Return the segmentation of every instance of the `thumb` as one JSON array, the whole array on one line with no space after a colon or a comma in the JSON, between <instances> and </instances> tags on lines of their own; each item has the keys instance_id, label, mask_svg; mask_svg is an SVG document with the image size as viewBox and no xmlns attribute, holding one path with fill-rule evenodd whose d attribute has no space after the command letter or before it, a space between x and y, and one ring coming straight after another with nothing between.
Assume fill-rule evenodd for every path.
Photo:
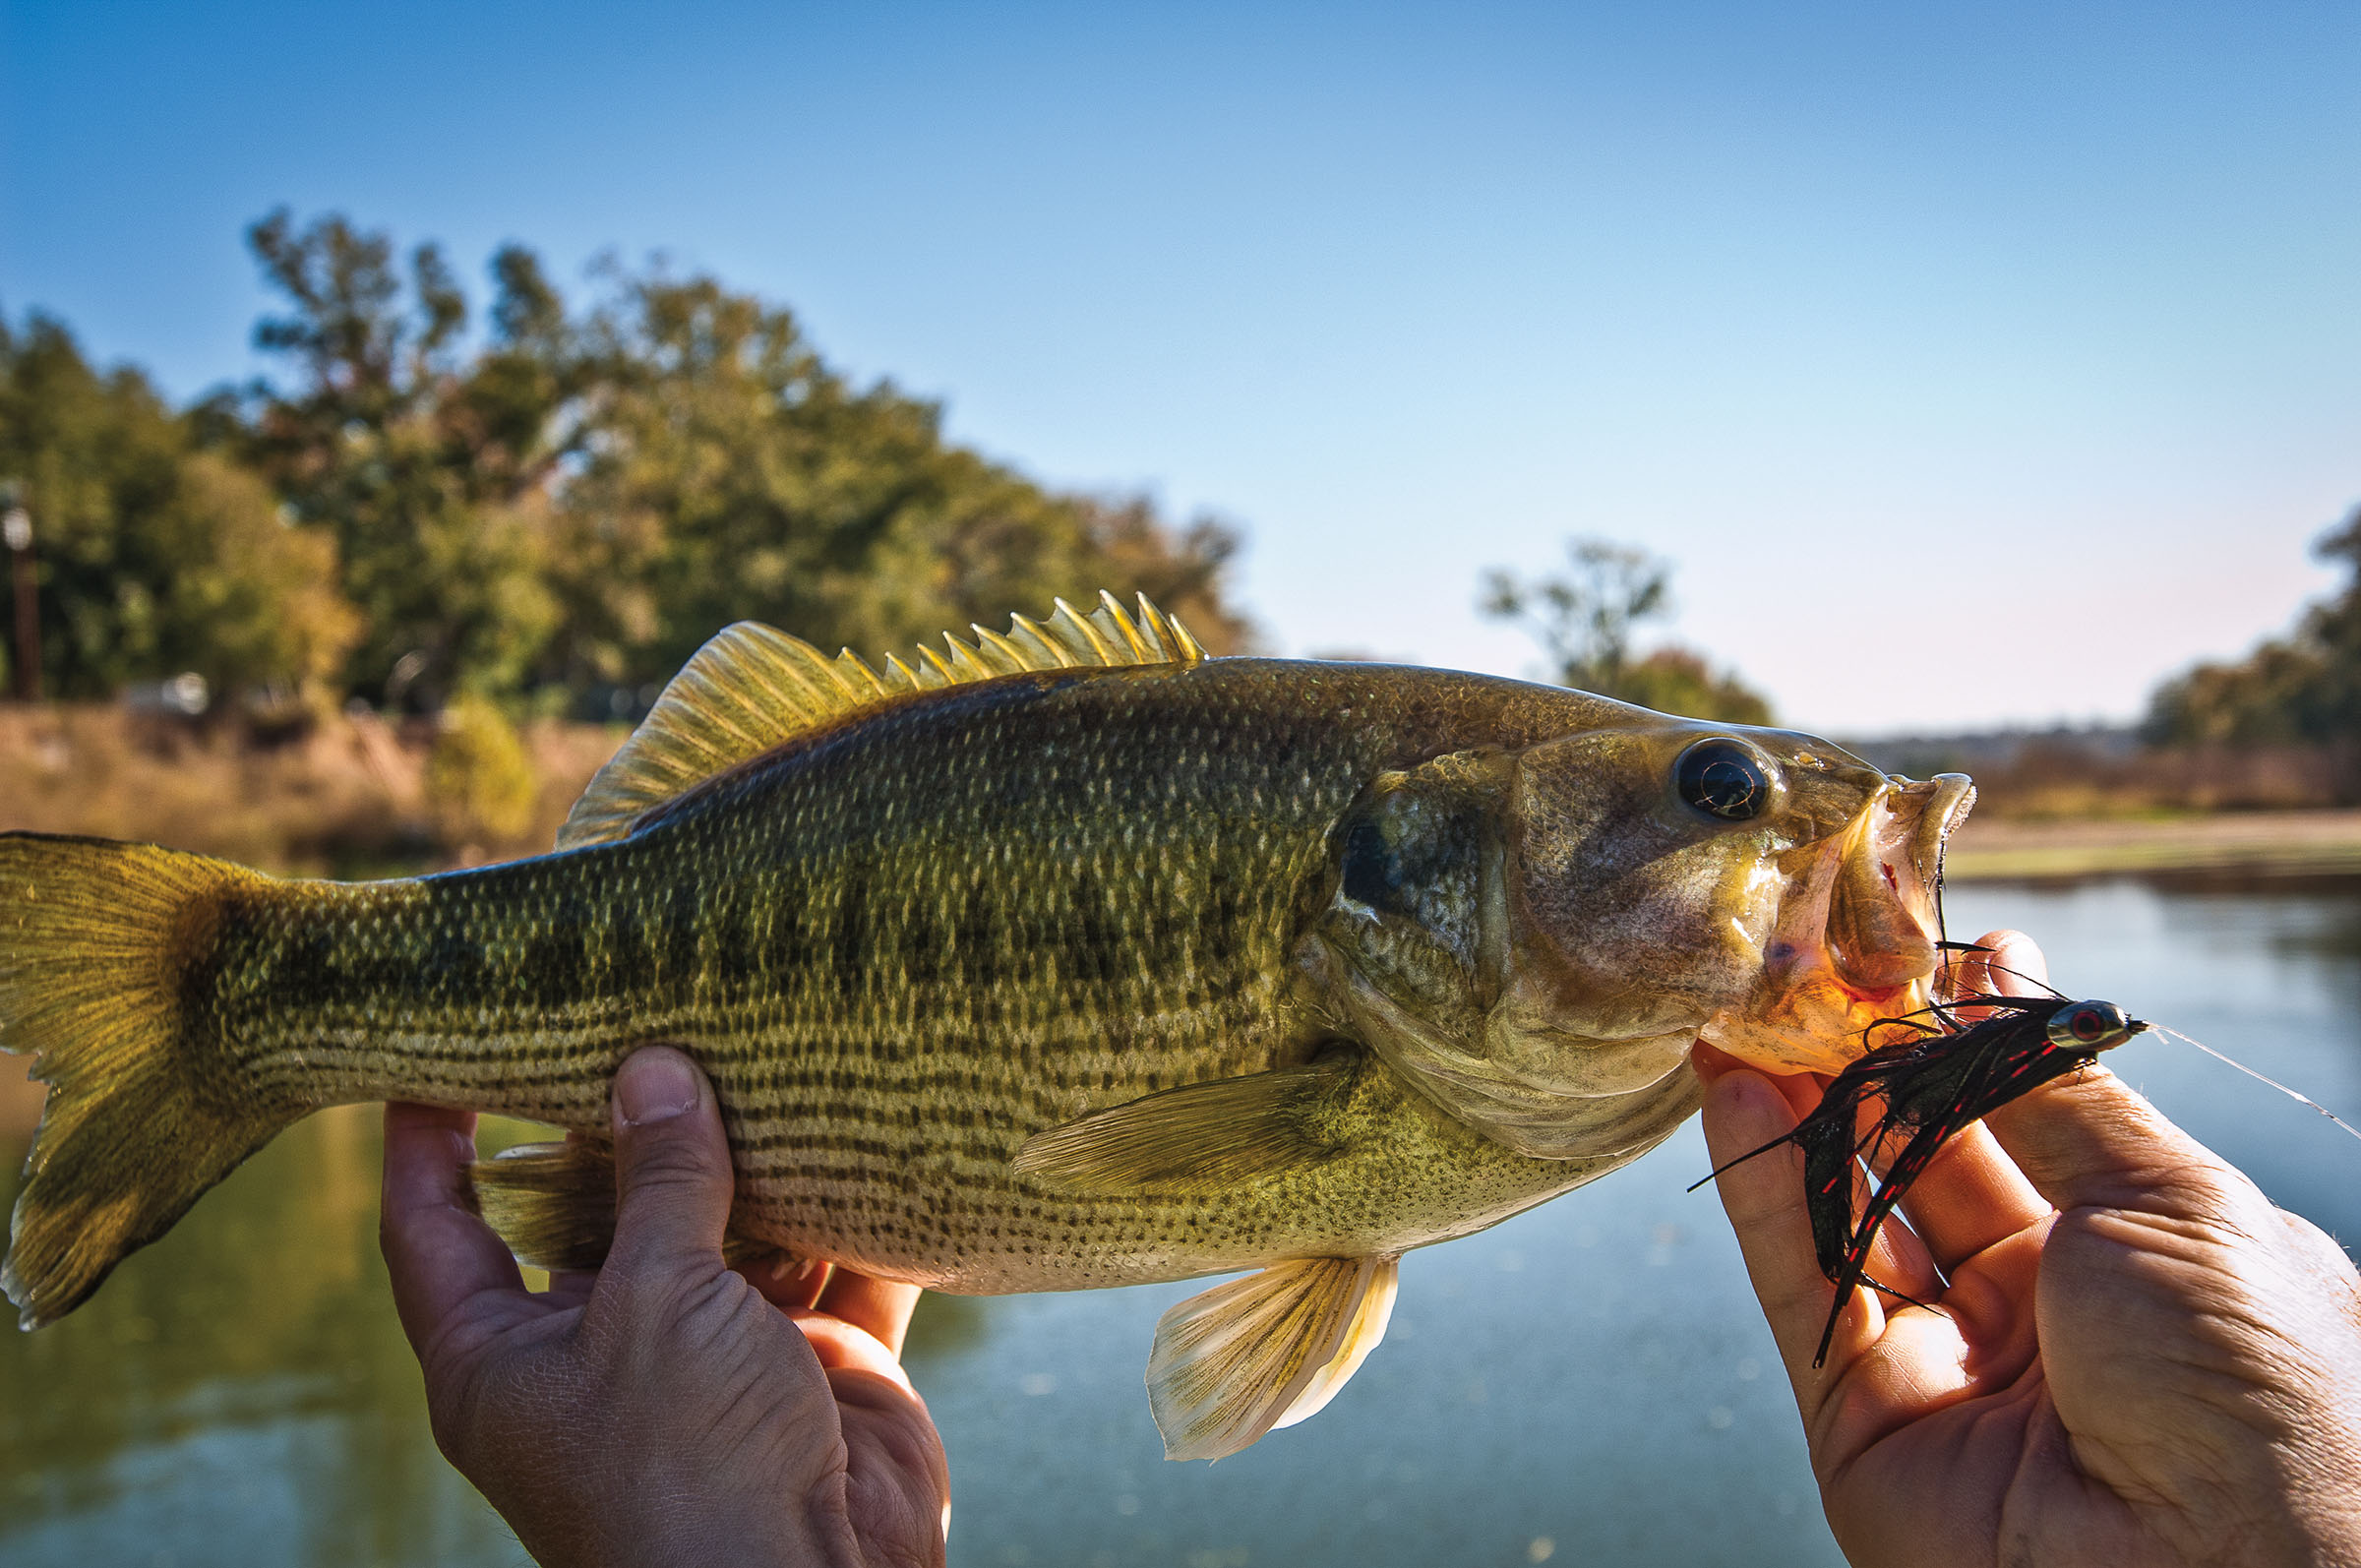
<instances>
[{"instance_id":1,"label":"thumb","mask_svg":"<svg viewBox=\"0 0 2361 1568\"><path fill-rule=\"evenodd\" d=\"M620 1269L627 1277L673 1272L705 1260L717 1263L734 1193L734 1176L727 1142L711 1088L691 1057L667 1047L643 1049L627 1059L615 1078L612 1112L619 1192L615 1234L605 1269Z\"/></svg>"},{"instance_id":2,"label":"thumb","mask_svg":"<svg viewBox=\"0 0 2361 1568\"><path fill-rule=\"evenodd\" d=\"M1988 1128L2045 1200L2060 1210L2100 1207L2202 1218L2219 1215L2225 1191L2245 1184L2230 1168L2106 1068L2093 1064L2029 1093L1986 1117Z\"/></svg>"}]
</instances>

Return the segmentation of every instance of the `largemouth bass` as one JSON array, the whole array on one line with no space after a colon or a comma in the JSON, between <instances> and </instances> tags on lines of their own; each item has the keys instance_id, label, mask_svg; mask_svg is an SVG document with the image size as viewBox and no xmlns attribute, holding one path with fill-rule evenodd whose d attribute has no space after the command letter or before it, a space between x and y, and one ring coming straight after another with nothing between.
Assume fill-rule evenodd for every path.
<instances>
[{"instance_id":1,"label":"largemouth bass","mask_svg":"<svg viewBox=\"0 0 2361 1568\"><path fill-rule=\"evenodd\" d=\"M528 1262L593 1263L612 1224L607 1085L626 1054L656 1041L686 1049L712 1077L735 1152L735 1241L964 1294L1075 1289L1257 1269L1176 1306L1159 1326L1147 1380L1170 1455L1220 1456L1324 1405L1382 1334L1403 1251L1476 1231L1622 1165L1665 1138L1699 1103L1687 1051L1699 1036L1776 1071L1836 1070L1878 1040L1878 1021L1924 1006L1935 966L1933 891L1943 841L1972 798L1965 778L1901 781L1811 736L1676 719L1574 692L1426 669L1205 656L1175 621L1103 602L876 668L750 624L724 631L688 665L580 802L549 856L369 884L283 879L154 846L0 835L0 1048L34 1052L49 1093L0 1279L29 1327L55 1320L277 1130L322 1106L398 1098L527 1117L589 1135L475 1168L482 1209Z\"/></svg>"}]
</instances>

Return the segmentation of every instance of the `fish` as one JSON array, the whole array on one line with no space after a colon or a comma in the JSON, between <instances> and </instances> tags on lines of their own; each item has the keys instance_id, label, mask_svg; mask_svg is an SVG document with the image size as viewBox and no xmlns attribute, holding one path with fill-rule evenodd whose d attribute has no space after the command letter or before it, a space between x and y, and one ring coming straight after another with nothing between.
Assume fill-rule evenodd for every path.
<instances>
[{"instance_id":1,"label":"fish","mask_svg":"<svg viewBox=\"0 0 2361 1568\"><path fill-rule=\"evenodd\" d=\"M1699 1037L1772 1071L1835 1071L1931 996L1942 847L1974 796L1966 777L1894 778L1816 736L1676 718L1565 689L1421 667L1208 655L1176 619L1109 596L871 664L750 622L724 629L690 661L575 807L549 855L437 874L354 883L283 878L154 845L0 834L0 1049L32 1053L49 1091L0 1279L27 1328L55 1321L275 1132L321 1107L397 1098L532 1119L576 1135L472 1168L479 1209L526 1262L593 1266L613 1225L608 1084L626 1055L658 1042L689 1052L713 1081L738 1174L730 1243L962 1294L1071 1290L1238 1273L1166 1313L1148 1357L1149 1403L1171 1458L1218 1458L1321 1409L1382 1338L1405 1251L1476 1232L1619 1167L1665 1139L1701 1103L1688 1052Z\"/></svg>"}]
</instances>

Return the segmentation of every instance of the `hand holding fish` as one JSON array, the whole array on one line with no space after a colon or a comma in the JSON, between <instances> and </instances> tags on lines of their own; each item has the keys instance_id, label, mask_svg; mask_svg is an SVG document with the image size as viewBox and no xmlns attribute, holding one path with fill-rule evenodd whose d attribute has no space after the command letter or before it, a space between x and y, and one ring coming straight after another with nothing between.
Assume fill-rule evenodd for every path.
<instances>
[{"instance_id":1,"label":"hand holding fish","mask_svg":"<svg viewBox=\"0 0 2361 1568\"><path fill-rule=\"evenodd\" d=\"M2107 1070L2095 1066L2032 1092L1946 1143L1904 1202L1917 1235L1888 1226L1868 1272L1927 1306L1858 1292L1839 1318L1824 1368L1812 1364L1834 1290L1817 1261L1793 1147L1728 1168L1720 1188L1795 1389L1831 1527L1853 1563L2361 1562L2361 1278L2336 1244L2307 1222L2276 1209L2248 1179L2172 1125ZM1706 1132L1718 1165L1788 1131L1815 1098L1809 1078L1767 1079L1704 1050ZM2044 969L2039 951L2021 935L1986 935L1969 990L2024 995Z\"/></svg>"},{"instance_id":2,"label":"hand holding fish","mask_svg":"<svg viewBox=\"0 0 2361 1568\"><path fill-rule=\"evenodd\" d=\"M940 1438L895 1358L917 1291L838 1271L814 1308L759 1266L760 1286L724 1264L720 1245L734 1183L713 1091L685 1056L658 1049L635 1055L616 1079L613 1116L620 1192L613 1248L596 1274L554 1276L547 1294L527 1293L508 1249L458 1196L473 1152L473 1115L400 1104L388 1107L383 1241L403 1325L421 1360L438 1443L544 1564L941 1562L949 1488Z\"/></svg>"}]
</instances>

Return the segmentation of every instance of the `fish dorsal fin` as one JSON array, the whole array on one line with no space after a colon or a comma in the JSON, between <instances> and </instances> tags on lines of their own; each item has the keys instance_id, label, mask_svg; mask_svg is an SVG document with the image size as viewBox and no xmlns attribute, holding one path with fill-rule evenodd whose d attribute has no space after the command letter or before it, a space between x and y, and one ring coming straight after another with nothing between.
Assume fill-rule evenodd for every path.
<instances>
[{"instance_id":1,"label":"fish dorsal fin","mask_svg":"<svg viewBox=\"0 0 2361 1568\"><path fill-rule=\"evenodd\" d=\"M559 850L620 840L653 808L805 731L819 728L850 712L930 691L1017 673L1067 668L1197 663L1206 654L1186 629L1139 595L1136 618L1104 591L1097 608L1085 617L1060 598L1046 623L1015 615L1005 635L975 627L972 644L946 632L943 653L922 644L911 663L889 653L878 671L848 649L831 659L799 638L751 621L735 624L712 637L669 683L642 724L592 780L557 836Z\"/></svg>"},{"instance_id":2,"label":"fish dorsal fin","mask_svg":"<svg viewBox=\"0 0 2361 1568\"><path fill-rule=\"evenodd\" d=\"M1167 1192L1215 1191L1286 1170L1319 1163L1338 1150L1320 1125L1353 1077L1352 1063L1335 1060L1203 1082L1159 1092L1068 1122L1028 1139L1012 1161L1015 1173L1068 1192L1122 1194L1151 1189Z\"/></svg>"},{"instance_id":3,"label":"fish dorsal fin","mask_svg":"<svg viewBox=\"0 0 2361 1568\"><path fill-rule=\"evenodd\" d=\"M1315 1413L1332 1398L1383 1335L1397 1285L1397 1258L1361 1257L1288 1260L1189 1297L1168 1311L1159 1322L1146 1373L1151 1406L1170 1460L1217 1459L1241 1450L1275 1426L1291 1424Z\"/></svg>"}]
</instances>

